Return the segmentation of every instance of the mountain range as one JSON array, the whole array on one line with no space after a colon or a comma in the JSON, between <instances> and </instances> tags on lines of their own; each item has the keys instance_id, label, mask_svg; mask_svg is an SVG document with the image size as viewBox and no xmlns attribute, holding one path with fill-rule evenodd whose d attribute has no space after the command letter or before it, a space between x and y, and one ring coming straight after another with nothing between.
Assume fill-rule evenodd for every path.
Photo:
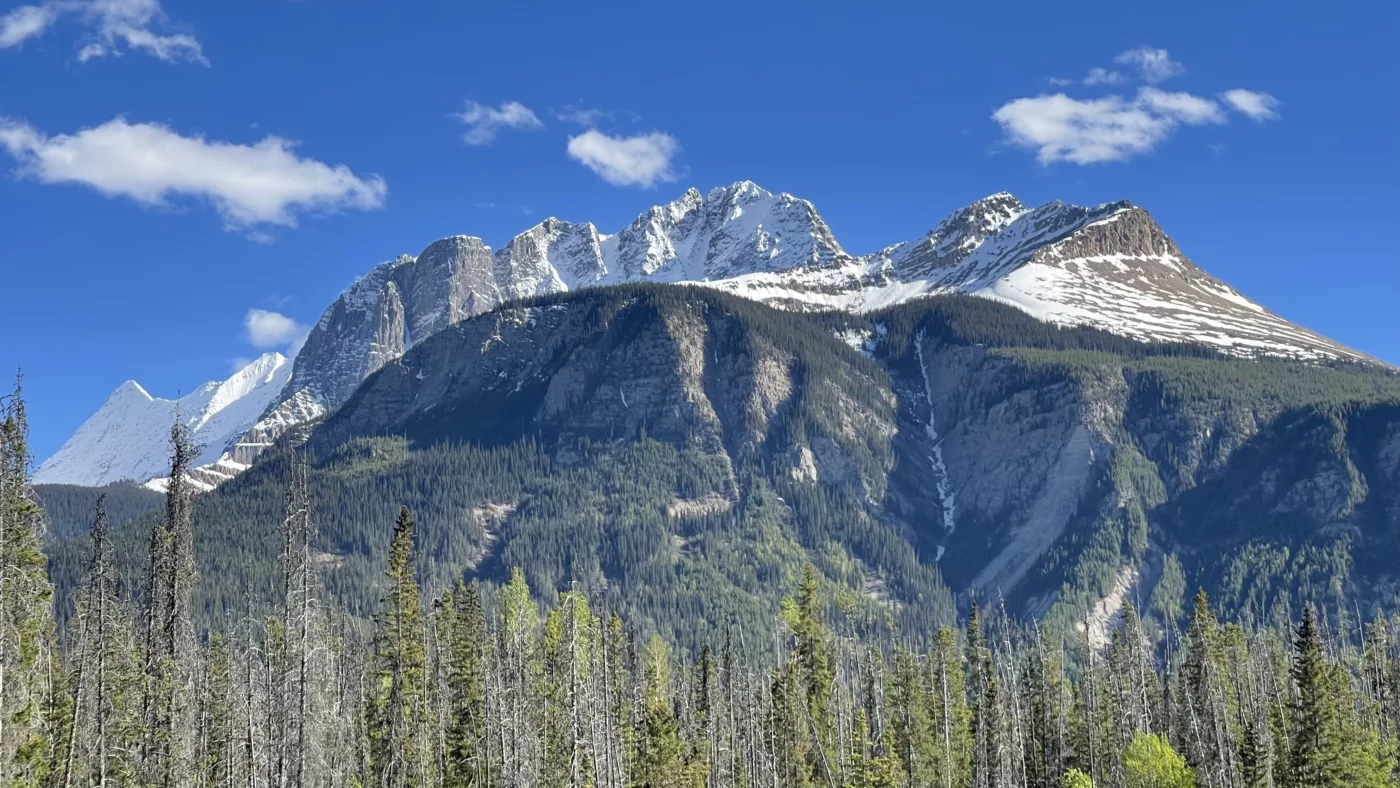
<instances>
[{"instance_id":1,"label":"mountain range","mask_svg":"<svg viewBox=\"0 0 1400 788\"><path fill-rule=\"evenodd\" d=\"M1055 202L1030 210L1009 193L994 194L956 211L922 237L859 256L846 252L812 203L787 194L773 194L747 181L701 193L693 188L671 203L653 207L617 233L601 234L593 224L546 219L494 251L475 236L451 236L377 266L338 297L318 320L294 362L266 355L224 381L206 384L178 402L151 398L134 380L126 383L34 474L37 483L99 485L122 479L159 482L166 438L178 411L205 448L195 480L206 490L233 477L287 430L325 416L346 401L362 381L424 340L461 321L519 299L625 283L650 282L708 286L784 310L867 313L932 295L969 294L1011 305L1050 324L1090 326L1139 341L1199 344L1236 356L1373 364L1374 360L1275 315L1193 264L1146 211L1125 201L1084 208Z\"/></svg>"}]
</instances>

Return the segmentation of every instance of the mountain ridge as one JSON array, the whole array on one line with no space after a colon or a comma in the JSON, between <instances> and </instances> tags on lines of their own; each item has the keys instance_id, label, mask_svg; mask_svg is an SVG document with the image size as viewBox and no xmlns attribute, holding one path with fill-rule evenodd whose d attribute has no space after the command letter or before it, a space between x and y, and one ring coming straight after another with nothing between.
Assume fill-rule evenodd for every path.
<instances>
[{"instance_id":1,"label":"mountain ridge","mask_svg":"<svg viewBox=\"0 0 1400 788\"><path fill-rule=\"evenodd\" d=\"M702 193L693 187L669 203L653 206L614 234L601 233L593 223L546 218L494 250L477 236L453 235L432 242L417 256L403 255L375 266L333 301L312 329L281 392L219 459L227 470L244 466L286 430L333 412L370 375L424 339L467 318L520 299L592 287L641 282L700 284L787 310L869 312L933 295L966 294L1001 301L1056 325L1088 325L1142 341L1198 343L1240 356L1277 356L1314 361L1378 362L1275 315L1193 264L1146 211L1125 200L1086 208L1054 202L1030 209L1008 192L996 192L951 213L921 237L861 255L848 254L812 203L786 193L771 193L748 180Z\"/></svg>"},{"instance_id":2,"label":"mountain ridge","mask_svg":"<svg viewBox=\"0 0 1400 788\"><path fill-rule=\"evenodd\" d=\"M227 444L253 425L290 379L292 361L275 351L246 364L224 381L211 381L174 400L155 397L133 379L120 384L62 447L36 469L32 480L37 484L72 484L98 486L124 481L145 482L168 471L168 448L170 431L178 417L190 429L192 440L202 448L196 463L207 468L207 479L198 483L206 489L247 467L221 459Z\"/></svg>"}]
</instances>

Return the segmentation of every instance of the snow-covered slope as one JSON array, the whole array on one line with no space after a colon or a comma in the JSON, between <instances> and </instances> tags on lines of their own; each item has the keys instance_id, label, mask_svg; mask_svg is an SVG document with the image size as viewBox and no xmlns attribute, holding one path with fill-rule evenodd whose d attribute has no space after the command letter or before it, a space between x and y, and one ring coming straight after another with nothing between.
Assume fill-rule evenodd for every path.
<instances>
[{"instance_id":1,"label":"snow-covered slope","mask_svg":"<svg viewBox=\"0 0 1400 788\"><path fill-rule=\"evenodd\" d=\"M1139 340L1198 343L1240 356L1269 355L1309 360L1348 359L1371 363L1372 359L1271 313L1192 263L1146 211L1125 201L1086 208L1055 202L1030 210L1009 194L999 193L955 212L922 238L898 244L834 267L747 274L708 284L777 306L802 309L872 310L933 294L966 294L1002 300L1054 324L1092 326Z\"/></svg>"},{"instance_id":2,"label":"snow-covered slope","mask_svg":"<svg viewBox=\"0 0 1400 788\"><path fill-rule=\"evenodd\" d=\"M169 471L169 433L178 415L190 429L195 443L203 447L195 465L217 463L226 445L253 425L286 385L293 365L279 353L268 353L244 367L225 381L208 383L177 400L154 398L133 380L122 384L55 454L36 469L34 483L45 484L101 485L124 480L145 481Z\"/></svg>"},{"instance_id":3,"label":"snow-covered slope","mask_svg":"<svg viewBox=\"0 0 1400 788\"><path fill-rule=\"evenodd\" d=\"M1240 355L1274 355L1308 360L1371 359L1269 312L1192 263L1146 211L1125 201L1086 208L1054 202L1031 210L1007 192L994 194L953 212L924 236L857 257L846 252L811 202L744 181L703 194L692 188L672 202L650 208L618 233L603 234L592 224L546 219L493 252L480 238L460 235L437 240L415 257L404 255L375 267L327 307L299 354L285 386L262 399L252 397L215 425L241 423L242 430L219 433L238 440L204 440L228 450L210 470L208 485L237 472L280 435L341 405L369 375L401 356L412 345L453 324L511 300L593 286L643 281L702 284L787 309L868 311L933 294L968 294L1004 301L1052 323L1090 325L1136 339L1201 343ZM42 470L45 480L139 478L150 454L163 460L170 405L142 404L141 397L120 391ZM118 435L126 422L154 419L164 425L153 445L78 438L106 430ZM206 410L192 401L184 413Z\"/></svg>"}]
</instances>

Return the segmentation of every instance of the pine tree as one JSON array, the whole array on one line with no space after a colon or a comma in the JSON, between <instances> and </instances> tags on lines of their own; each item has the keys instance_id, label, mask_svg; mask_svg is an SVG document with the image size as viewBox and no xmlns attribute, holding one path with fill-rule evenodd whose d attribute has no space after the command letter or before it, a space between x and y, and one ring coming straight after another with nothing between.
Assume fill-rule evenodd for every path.
<instances>
[{"instance_id":1,"label":"pine tree","mask_svg":"<svg viewBox=\"0 0 1400 788\"><path fill-rule=\"evenodd\" d=\"M44 518L27 481L30 464L27 421L21 383L18 377L13 394L0 398L0 779L7 788L38 786L46 781L63 755L63 733L68 730L71 712L58 661L52 603L53 594L42 549Z\"/></svg>"},{"instance_id":2,"label":"pine tree","mask_svg":"<svg viewBox=\"0 0 1400 788\"><path fill-rule=\"evenodd\" d=\"M192 485L188 475L198 451L191 441L188 429L178 413L171 434L171 474L167 484L165 520L152 531L147 592L145 673L146 685L143 700L142 776L147 785L161 788L190 785L196 769L193 735L195 728L194 692L198 658L192 614L192 595L197 579L193 554Z\"/></svg>"},{"instance_id":3,"label":"pine tree","mask_svg":"<svg viewBox=\"0 0 1400 788\"><path fill-rule=\"evenodd\" d=\"M139 722L134 700L138 685L129 620L118 597L112 560L104 495L98 498L91 534L92 549L68 629L78 631L69 659L73 665L73 713L67 736L62 786L124 784L134 778L130 756L134 746Z\"/></svg>"},{"instance_id":4,"label":"pine tree","mask_svg":"<svg viewBox=\"0 0 1400 788\"><path fill-rule=\"evenodd\" d=\"M929 717L933 730L937 779L935 785L939 788L964 788L970 784L974 743L971 728L971 711L968 705L966 692L967 684L959 653L955 629L944 626L938 630L929 663L932 674L928 687L931 701Z\"/></svg>"},{"instance_id":5,"label":"pine tree","mask_svg":"<svg viewBox=\"0 0 1400 788\"><path fill-rule=\"evenodd\" d=\"M1184 721L1187 758L1204 788L1227 788L1240 782L1234 725L1232 689L1228 679L1223 635L1205 594L1202 590L1196 596L1182 672Z\"/></svg>"},{"instance_id":6,"label":"pine tree","mask_svg":"<svg viewBox=\"0 0 1400 788\"><path fill-rule=\"evenodd\" d=\"M977 788L997 788L1000 784L999 770L1005 767L999 749L1001 730L1000 707L1000 689L993 663L993 657L984 632L980 609L974 604L970 613L967 629L968 692L971 699L971 728L973 747L973 785Z\"/></svg>"},{"instance_id":7,"label":"pine tree","mask_svg":"<svg viewBox=\"0 0 1400 788\"><path fill-rule=\"evenodd\" d=\"M501 778L503 784L523 787L534 785L537 779L537 741L536 710L531 703L537 669L535 633L538 621L538 610L532 598L523 572L517 567L512 570L511 582L499 594L499 621L497 629L497 659L499 666L499 686L497 708Z\"/></svg>"},{"instance_id":8,"label":"pine tree","mask_svg":"<svg viewBox=\"0 0 1400 788\"><path fill-rule=\"evenodd\" d=\"M658 635L653 635L647 644L645 652L645 681L643 693L642 732L638 745L637 768L633 783L637 788L682 788L689 783L684 767L684 748L671 697L671 659L669 647Z\"/></svg>"},{"instance_id":9,"label":"pine tree","mask_svg":"<svg viewBox=\"0 0 1400 788\"><path fill-rule=\"evenodd\" d=\"M792 633L793 646L789 665L784 669L792 672L800 698L792 711L793 738L804 740L799 745L806 763L796 766L806 772L808 780L818 784L828 784L835 779L834 717L831 704L834 675L829 634L822 619L818 577L815 567L808 563L796 597L784 601L783 619Z\"/></svg>"},{"instance_id":10,"label":"pine tree","mask_svg":"<svg viewBox=\"0 0 1400 788\"><path fill-rule=\"evenodd\" d=\"M484 616L475 583L468 586L459 581L449 601L454 605L449 650L449 666L448 683L450 696L447 741L445 788L469 788L486 784L488 774L485 754L486 718L483 653L482 649L487 640Z\"/></svg>"},{"instance_id":11,"label":"pine tree","mask_svg":"<svg viewBox=\"0 0 1400 788\"><path fill-rule=\"evenodd\" d=\"M372 687L376 694L374 701L371 760L376 784L382 788L402 788L424 785L428 774L426 754L427 656L425 652L426 630L417 582L414 537L415 524L407 508L403 508L398 517L390 550L388 577L389 589L378 617L375 672Z\"/></svg>"},{"instance_id":12,"label":"pine tree","mask_svg":"<svg viewBox=\"0 0 1400 788\"><path fill-rule=\"evenodd\" d=\"M1340 772L1341 736L1340 710L1333 694L1332 668L1324 652L1324 647L1311 606L1306 606L1297 629L1292 677L1298 695L1293 710L1291 770L1293 788L1323 788L1335 785L1334 776Z\"/></svg>"},{"instance_id":13,"label":"pine tree","mask_svg":"<svg viewBox=\"0 0 1400 788\"><path fill-rule=\"evenodd\" d=\"M203 784L215 788L233 785L236 778L236 754L238 747L234 702L233 664L227 640L221 631L210 636L206 707L205 715L208 720L208 733L202 762L204 777Z\"/></svg>"},{"instance_id":14,"label":"pine tree","mask_svg":"<svg viewBox=\"0 0 1400 788\"><path fill-rule=\"evenodd\" d=\"M950 732L941 724L945 719L936 724L930 713L930 696L916 656L906 648L897 652L889 687L888 706L891 718L889 725L896 755L912 786L923 788L942 784L941 778L952 779L954 772L941 770L940 737ZM953 678L945 674L942 678L936 678L935 691L941 690L943 681ZM956 687L957 696L962 696L963 689L960 682Z\"/></svg>"}]
</instances>

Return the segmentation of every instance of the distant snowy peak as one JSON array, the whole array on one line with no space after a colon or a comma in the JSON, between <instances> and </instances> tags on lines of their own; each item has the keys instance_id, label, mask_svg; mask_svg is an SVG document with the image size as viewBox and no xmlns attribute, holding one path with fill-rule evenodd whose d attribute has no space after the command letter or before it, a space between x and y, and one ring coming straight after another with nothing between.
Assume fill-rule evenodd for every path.
<instances>
[{"instance_id":1,"label":"distant snowy peak","mask_svg":"<svg viewBox=\"0 0 1400 788\"><path fill-rule=\"evenodd\" d=\"M170 432L178 416L190 430L193 441L203 448L195 464L215 463L227 445L256 422L264 410L277 398L289 379L292 364L280 354L270 352L242 368L227 380L211 382L176 400L153 397L134 380L123 383L54 455L37 468L33 482L41 484L70 484L98 486L124 480L144 481L168 471Z\"/></svg>"}]
</instances>

